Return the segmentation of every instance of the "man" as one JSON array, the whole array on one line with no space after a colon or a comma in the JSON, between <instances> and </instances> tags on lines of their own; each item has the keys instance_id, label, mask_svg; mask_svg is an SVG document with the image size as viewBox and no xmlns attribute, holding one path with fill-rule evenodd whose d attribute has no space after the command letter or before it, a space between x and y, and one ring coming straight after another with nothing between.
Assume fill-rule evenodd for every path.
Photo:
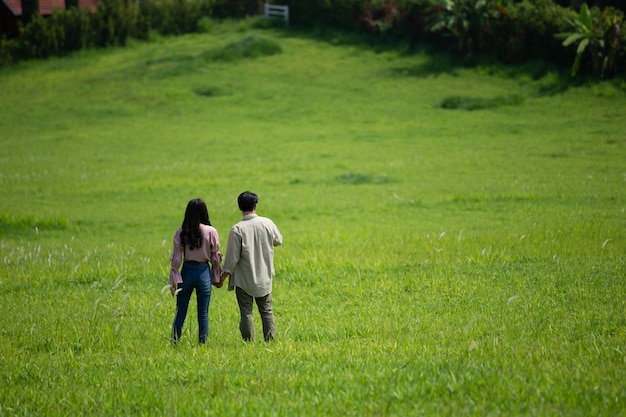
<instances>
[{"instance_id":1,"label":"man","mask_svg":"<svg viewBox=\"0 0 626 417\"><path fill-rule=\"evenodd\" d=\"M271 219L256 215L258 196L252 192L246 191L238 196L238 205L243 218L231 228L228 240L227 248L221 281L230 276L228 290L235 290L240 311L240 329L243 339L247 341L254 340L254 326L252 314L254 300L255 301L262 319L264 339L269 342L275 335L275 326L272 302L272 280L275 272L273 263L274 247L282 245L282 237L277 227Z\"/></svg>"}]
</instances>

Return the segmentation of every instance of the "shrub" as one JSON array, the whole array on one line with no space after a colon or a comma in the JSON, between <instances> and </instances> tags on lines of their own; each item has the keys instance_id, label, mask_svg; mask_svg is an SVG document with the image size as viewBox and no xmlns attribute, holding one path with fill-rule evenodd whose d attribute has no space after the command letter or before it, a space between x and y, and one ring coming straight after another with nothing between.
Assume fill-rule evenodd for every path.
<instances>
[{"instance_id":1,"label":"shrub","mask_svg":"<svg viewBox=\"0 0 626 417\"><path fill-rule=\"evenodd\" d=\"M365 0L299 0L288 2L290 7L291 21L294 25L298 25L310 28L313 27L326 27L354 31L359 30L359 16L362 16L365 10Z\"/></svg>"},{"instance_id":2,"label":"shrub","mask_svg":"<svg viewBox=\"0 0 626 417\"><path fill-rule=\"evenodd\" d=\"M17 41L14 39L8 40L4 38L0 38L0 67L9 65L14 62L14 51Z\"/></svg>"},{"instance_id":3,"label":"shrub","mask_svg":"<svg viewBox=\"0 0 626 417\"><path fill-rule=\"evenodd\" d=\"M43 58L47 57L49 52L48 43L49 41L53 41L54 34L48 32L48 26L44 18L38 14L34 14L29 23L20 28L21 34L17 41L14 58L20 60L36 58Z\"/></svg>"},{"instance_id":4,"label":"shrub","mask_svg":"<svg viewBox=\"0 0 626 417\"><path fill-rule=\"evenodd\" d=\"M57 53L57 55L92 47L94 42L94 35L92 31L92 18L89 13L76 7L72 7L63 11L58 11L52 14L49 21L50 26L56 28L62 33L63 39L63 43Z\"/></svg>"},{"instance_id":5,"label":"shrub","mask_svg":"<svg viewBox=\"0 0 626 417\"><path fill-rule=\"evenodd\" d=\"M393 0L389 0L375 4L367 2L364 5L364 9L361 15L358 17L359 23L366 31L378 33L383 33L392 30L397 27L401 16L401 10Z\"/></svg>"},{"instance_id":6,"label":"shrub","mask_svg":"<svg viewBox=\"0 0 626 417\"><path fill-rule=\"evenodd\" d=\"M201 17L197 22L197 31L201 33L209 33L213 30L214 26L214 22L211 18L204 16L206 17Z\"/></svg>"},{"instance_id":7,"label":"shrub","mask_svg":"<svg viewBox=\"0 0 626 417\"><path fill-rule=\"evenodd\" d=\"M139 6L137 3L127 2L124 0L100 0L98 3L98 10L95 16L95 45L100 47L115 46L124 46L130 36L134 37L136 34L137 23L139 14Z\"/></svg>"},{"instance_id":8,"label":"shrub","mask_svg":"<svg viewBox=\"0 0 626 417\"><path fill-rule=\"evenodd\" d=\"M21 0L22 4L22 10L23 22L26 24L30 23L35 16L39 16L38 10L39 10L39 0Z\"/></svg>"},{"instance_id":9,"label":"shrub","mask_svg":"<svg viewBox=\"0 0 626 417\"><path fill-rule=\"evenodd\" d=\"M82 35L89 26L88 16L82 12L74 9L69 11L55 11L51 17L47 19L38 14L32 16L30 23L21 27L21 36L12 40L4 42L3 47L4 62L18 60L44 58L63 55L75 50L88 46L87 39ZM10 60L7 55L11 56Z\"/></svg>"},{"instance_id":10,"label":"shrub","mask_svg":"<svg viewBox=\"0 0 626 417\"><path fill-rule=\"evenodd\" d=\"M214 0L193 0L189 1L183 0L140 0L139 6L141 19L140 21L141 33L146 33L150 30L154 30L164 35L177 35L200 31L207 31L211 25L211 21L202 19L209 19L212 14L214 4Z\"/></svg>"},{"instance_id":11,"label":"shrub","mask_svg":"<svg viewBox=\"0 0 626 417\"><path fill-rule=\"evenodd\" d=\"M257 0L215 0L212 17L219 19L235 18L236 19L259 14L262 12L263 1Z\"/></svg>"},{"instance_id":12,"label":"shrub","mask_svg":"<svg viewBox=\"0 0 626 417\"><path fill-rule=\"evenodd\" d=\"M568 47L573 44L577 46L575 58L570 72L575 76L579 69L583 57L587 56L593 75L610 76L614 74L624 37L621 30L624 13L611 7L605 9L601 12L598 8L589 9L586 4L583 4L577 17L570 21L570 32L557 34L558 38L564 39L563 46Z\"/></svg>"},{"instance_id":13,"label":"shrub","mask_svg":"<svg viewBox=\"0 0 626 417\"><path fill-rule=\"evenodd\" d=\"M511 12L514 17L507 50L501 56L508 62L520 62L532 59L540 59L559 62L563 62L569 59L569 54L561 47L560 42L554 38L554 34L566 30L568 23L576 14L573 10L556 5L552 0L524 0L511 6Z\"/></svg>"},{"instance_id":14,"label":"shrub","mask_svg":"<svg viewBox=\"0 0 626 417\"><path fill-rule=\"evenodd\" d=\"M506 20L512 18L511 14L507 8L508 2L504 0L480 0L476 1L458 0L436 0L437 7L435 21L431 28L432 31L438 32L449 33L457 40L458 50L463 53L469 53L485 51L491 51L498 48L499 44L502 40L501 32L506 25Z\"/></svg>"},{"instance_id":15,"label":"shrub","mask_svg":"<svg viewBox=\"0 0 626 417\"><path fill-rule=\"evenodd\" d=\"M431 0L406 0L398 4L400 11L400 18L396 20L398 27L398 31L406 35L411 42L422 40L433 42L437 40L430 28L432 26L435 15L434 11L436 7Z\"/></svg>"}]
</instances>

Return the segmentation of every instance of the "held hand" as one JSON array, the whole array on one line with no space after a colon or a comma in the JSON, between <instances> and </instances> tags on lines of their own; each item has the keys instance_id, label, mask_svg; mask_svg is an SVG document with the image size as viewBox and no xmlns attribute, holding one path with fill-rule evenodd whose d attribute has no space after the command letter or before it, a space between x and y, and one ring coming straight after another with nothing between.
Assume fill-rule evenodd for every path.
<instances>
[{"instance_id":1,"label":"held hand","mask_svg":"<svg viewBox=\"0 0 626 417\"><path fill-rule=\"evenodd\" d=\"M172 297L175 297L177 288L176 289L177 285L170 285L170 290Z\"/></svg>"},{"instance_id":2,"label":"held hand","mask_svg":"<svg viewBox=\"0 0 626 417\"><path fill-rule=\"evenodd\" d=\"M219 277L219 281L217 282L212 282L212 286L213 284L216 288L220 288L222 287L224 282L224 278L227 274L226 275L223 271Z\"/></svg>"},{"instance_id":3,"label":"held hand","mask_svg":"<svg viewBox=\"0 0 626 417\"><path fill-rule=\"evenodd\" d=\"M223 285L225 281L225 279L230 275L227 273L223 272L220 276L220 281L216 283L217 282L213 282L213 285L217 288L221 288Z\"/></svg>"}]
</instances>

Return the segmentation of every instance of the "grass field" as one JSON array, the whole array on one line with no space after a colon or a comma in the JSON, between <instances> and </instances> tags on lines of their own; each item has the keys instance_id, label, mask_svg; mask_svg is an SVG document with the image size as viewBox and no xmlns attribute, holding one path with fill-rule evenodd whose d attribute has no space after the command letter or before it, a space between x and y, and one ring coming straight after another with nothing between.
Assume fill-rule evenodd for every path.
<instances>
[{"instance_id":1,"label":"grass field","mask_svg":"<svg viewBox=\"0 0 626 417\"><path fill-rule=\"evenodd\" d=\"M0 70L0 416L62 415L423 416L626 416L626 92L617 81L569 87L555 72L485 65L462 67L445 55L424 50L406 54L399 50L378 51L340 36L323 40L296 33L255 29L234 23L217 25L212 34L181 36ZM212 292L209 343L199 347L193 301L179 346L168 343L175 303L166 290L171 240L190 198L204 198L225 250L229 227L240 218L235 197L247 188L260 195L258 213L273 218L284 236L284 246L277 250L274 298L278 335L274 343L240 341L236 298L224 288ZM259 55L237 57L252 44Z\"/></svg>"}]
</instances>

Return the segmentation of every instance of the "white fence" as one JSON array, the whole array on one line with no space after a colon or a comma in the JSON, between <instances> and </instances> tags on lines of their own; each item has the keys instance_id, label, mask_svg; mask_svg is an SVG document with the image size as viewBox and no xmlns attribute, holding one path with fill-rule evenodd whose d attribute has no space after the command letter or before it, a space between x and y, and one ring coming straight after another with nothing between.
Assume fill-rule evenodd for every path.
<instances>
[{"instance_id":1,"label":"white fence","mask_svg":"<svg viewBox=\"0 0 626 417\"><path fill-rule=\"evenodd\" d=\"M285 5L277 5L265 3L264 7L265 13L265 17L269 19L272 18L282 18L284 21L286 26L289 26L289 6Z\"/></svg>"}]
</instances>

